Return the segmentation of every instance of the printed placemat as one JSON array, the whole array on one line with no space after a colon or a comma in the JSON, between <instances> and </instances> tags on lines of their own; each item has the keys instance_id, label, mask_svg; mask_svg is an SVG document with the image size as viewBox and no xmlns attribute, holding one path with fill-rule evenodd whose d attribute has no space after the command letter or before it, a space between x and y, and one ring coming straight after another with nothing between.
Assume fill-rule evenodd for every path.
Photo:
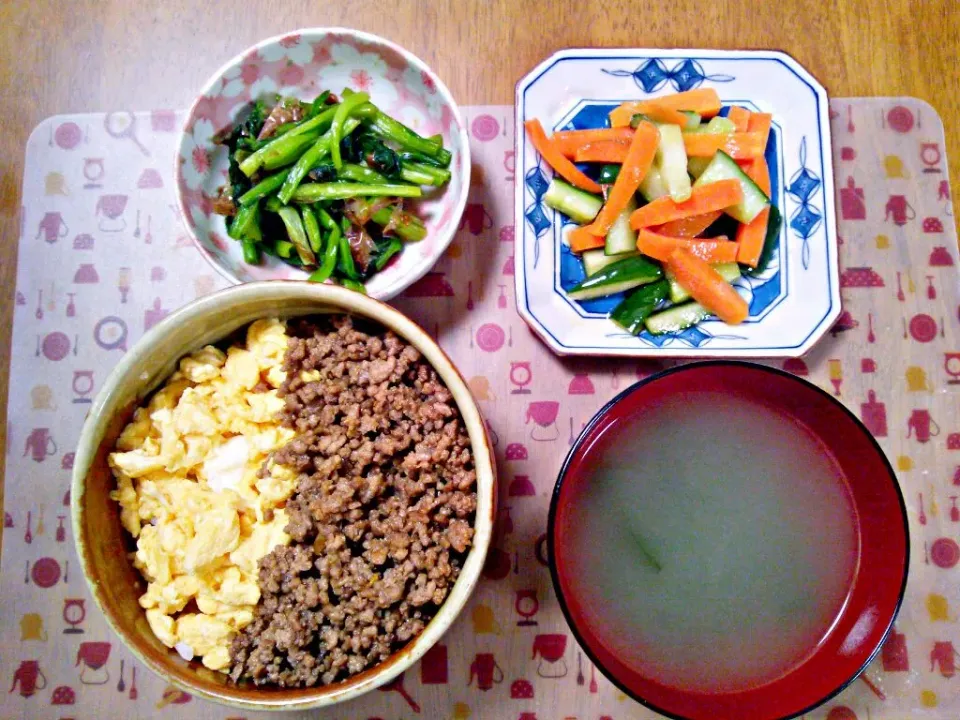
<instances>
[{"instance_id":1,"label":"printed placemat","mask_svg":"<svg viewBox=\"0 0 960 720\"><path fill-rule=\"evenodd\" d=\"M179 693L134 661L91 603L74 554L67 503L73 450L84 417L110 369L143 332L171 310L225 285L185 236L174 206L171 174L180 112L156 111L60 116L47 119L31 134L26 153L10 383L2 565L0 571L0 676L9 689L0 696L0 718L253 718ZM960 714L960 625L960 346L956 231L951 206L942 124L929 105L903 98L832 101L844 313L832 332L806 357L777 364L830 390L863 419L894 463L908 503L913 546L907 597L892 637L862 679L808 718L835 720L955 718ZM546 512L556 474L578 431L612 395L665 365L654 361L557 358L531 333L516 312L513 291L513 213L514 145L511 106L465 107L475 161L472 195L456 239L443 261L395 303L435 335L463 372L493 429L502 484L501 515L484 577L462 616L440 643L396 685L320 715L356 719L437 718L515 720L621 720L656 716L620 693L593 668L574 642L553 594L545 554Z\"/></svg>"}]
</instances>

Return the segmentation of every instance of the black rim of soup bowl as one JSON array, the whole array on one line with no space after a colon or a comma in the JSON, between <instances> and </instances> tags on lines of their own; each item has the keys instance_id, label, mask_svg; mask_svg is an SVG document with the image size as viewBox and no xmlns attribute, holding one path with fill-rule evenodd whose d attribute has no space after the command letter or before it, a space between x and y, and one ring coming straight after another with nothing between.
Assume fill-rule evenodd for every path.
<instances>
[{"instance_id":1,"label":"black rim of soup bowl","mask_svg":"<svg viewBox=\"0 0 960 720\"><path fill-rule=\"evenodd\" d=\"M666 376L695 369L714 367L736 367L765 372L783 377L821 395L852 420L858 431L864 435L880 458L887 471L887 479L892 485L899 504L905 539L904 569L896 604L881 638L856 672L831 692L812 704L794 713L764 720L790 720L812 711L835 697L857 680L877 656L890 635L903 603L907 584L911 547L907 509L901 488L894 470L876 439L857 416L846 406L820 387L786 371L757 363L734 360L708 360L690 362L665 369L636 382L618 394L599 409L583 429L570 449L559 472L552 495L548 515L547 540L548 562L553 587L566 622L581 649L596 668L616 687L627 696L645 707L673 720L692 720L656 706L621 683L598 659L585 641L572 618L560 584L555 557L555 527L561 489L571 463L591 431L619 402L637 390Z\"/></svg>"}]
</instances>

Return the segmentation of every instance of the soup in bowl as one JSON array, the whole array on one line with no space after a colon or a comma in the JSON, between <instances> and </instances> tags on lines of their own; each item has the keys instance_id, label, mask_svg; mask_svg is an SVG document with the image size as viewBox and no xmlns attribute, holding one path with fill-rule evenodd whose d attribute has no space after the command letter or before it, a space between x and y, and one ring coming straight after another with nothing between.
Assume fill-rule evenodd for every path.
<instances>
[{"instance_id":1,"label":"soup in bowl","mask_svg":"<svg viewBox=\"0 0 960 720\"><path fill-rule=\"evenodd\" d=\"M823 391L784 372L746 363L710 362L677 367L634 385L604 407L584 430L568 456L553 495L548 536L553 579L563 610L582 646L605 675L633 698L669 716L693 720L748 717L757 720L793 717L819 704L853 681L879 649L893 623L905 586L909 546L905 507L893 471L874 439L846 408Z\"/></svg>"}]
</instances>

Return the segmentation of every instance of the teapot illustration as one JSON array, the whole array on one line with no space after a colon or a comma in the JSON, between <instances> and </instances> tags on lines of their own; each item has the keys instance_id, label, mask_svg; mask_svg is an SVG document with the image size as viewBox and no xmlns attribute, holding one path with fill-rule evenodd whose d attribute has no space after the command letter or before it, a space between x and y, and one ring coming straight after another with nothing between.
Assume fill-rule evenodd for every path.
<instances>
[{"instance_id":1,"label":"teapot illustration","mask_svg":"<svg viewBox=\"0 0 960 720\"><path fill-rule=\"evenodd\" d=\"M27 438L25 444L23 456L26 456L29 452L34 462L43 462L45 458L57 452L57 445L52 437L48 428L35 428Z\"/></svg>"},{"instance_id":2,"label":"teapot illustration","mask_svg":"<svg viewBox=\"0 0 960 720\"><path fill-rule=\"evenodd\" d=\"M39 239L42 235L47 243L52 244L68 234L69 230L60 213L55 211L51 211L46 213L41 221L38 225L38 231L36 239Z\"/></svg>"},{"instance_id":3,"label":"teapot illustration","mask_svg":"<svg viewBox=\"0 0 960 720\"><path fill-rule=\"evenodd\" d=\"M932 419L928 410L924 409L914 409L908 421L908 438L915 436L917 441L921 443L925 443L929 441L931 437L939 435L940 429L938 425Z\"/></svg>"},{"instance_id":4,"label":"teapot illustration","mask_svg":"<svg viewBox=\"0 0 960 720\"><path fill-rule=\"evenodd\" d=\"M25 698L32 696L37 690L41 690L46 687L47 681L39 666L39 661L35 660L23 660L15 672L13 678L13 682L9 691L11 693L19 686L20 695Z\"/></svg>"},{"instance_id":5,"label":"teapot illustration","mask_svg":"<svg viewBox=\"0 0 960 720\"><path fill-rule=\"evenodd\" d=\"M470 676L468 682L468 686L472 684L475 676L477 680L477 687L481 690L486 691L491 689L495 683L498 684L503 682L504 676L503 671L496 662L494 655L491 653L478 653L470 667Z\"/></svg>"}]
</instances>

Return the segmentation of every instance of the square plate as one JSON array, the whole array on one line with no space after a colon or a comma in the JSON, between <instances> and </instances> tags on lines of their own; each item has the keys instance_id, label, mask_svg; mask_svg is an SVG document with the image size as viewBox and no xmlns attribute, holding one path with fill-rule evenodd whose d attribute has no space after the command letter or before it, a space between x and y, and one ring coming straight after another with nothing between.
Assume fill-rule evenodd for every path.
<instances>
[{"instance_id":1,"label":"square plate","mask_svg":"<svg viewBox=\"0 0 960 720\"><path fill-rule=\"evenodd\" d=\"M518 82L516 94L517 157L519 166L515 192L516 262L516 291L518 311L535 332L558 354L651 357L795 357L804 354L832 325L841 313L831 141L827 93L815 78L787 54L771 51L601 49L569 49L552 55ZM620 103L689 90L698 87L715 87L724 106L734 104L773 114L773 126L766 156L770 169L773 201L784 218L776 250L767 269L756 277L742 277L735 286L751 307L748 320L736 327L714 319L678 333L655 337L646 332L636 337L624 332L606 316L620 296L577 303L564 292L585 276L580 261L561 240L566 219L541 201L553 174L529 142L522 123L537 117L548 133L563 129L605 126L607 112Z\"/></svg>"}]
</instances>

